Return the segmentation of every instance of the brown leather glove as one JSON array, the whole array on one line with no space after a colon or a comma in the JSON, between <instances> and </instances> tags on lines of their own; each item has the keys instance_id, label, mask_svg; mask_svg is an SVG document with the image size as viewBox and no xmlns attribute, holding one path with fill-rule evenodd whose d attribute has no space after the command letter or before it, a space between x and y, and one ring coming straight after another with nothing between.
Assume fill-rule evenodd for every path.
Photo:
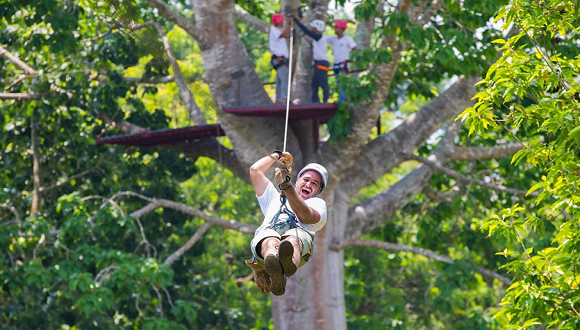
<instances>
[{"instance_id":1,"label":"brown leather glove","mask_svg":"<svg viewBox=\"0 0 580 330\"><path fill-rule=\"evenodd\" d=\"M291 167L286 167L280 166L275 169L275 176L274 178L280 189L281 190L287 189L287 188L292 186L291 177Z\"/></svg>"}]
</instances>

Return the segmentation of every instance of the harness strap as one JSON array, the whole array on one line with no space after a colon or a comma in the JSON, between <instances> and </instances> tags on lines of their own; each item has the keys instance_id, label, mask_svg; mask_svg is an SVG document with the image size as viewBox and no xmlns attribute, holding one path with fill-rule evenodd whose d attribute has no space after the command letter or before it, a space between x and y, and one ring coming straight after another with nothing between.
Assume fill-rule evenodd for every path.
<instances>
[{"instance_id":1,"label":"harness strap","mask_svg":"<svg viewBox=\"0 0 580 330\"><path fill-rule=\"evenodd\" d=\"M324 71L329 71L330 68L328 66L324 66L324 65L319 64L315 66L317 67L315 68L317 68Z\"/></svg>"},{"instance_id":2,"label":"harness strap","mask_svg":"<svg viewBox=\"0 0 580 330\"><path fill-rule=\"evenodd\" d=\"M286 206L286 197L283 191L280 195L281 206L277 213L272 219L269 226L267 228L275 230L288 226L290 230L291 229L298 228L304 229L301 223L297 221L297 217L294 212L290 211ZM280 217L283 213L287 216L285 220L279 221Z\"/></svg>"}]
</instances>

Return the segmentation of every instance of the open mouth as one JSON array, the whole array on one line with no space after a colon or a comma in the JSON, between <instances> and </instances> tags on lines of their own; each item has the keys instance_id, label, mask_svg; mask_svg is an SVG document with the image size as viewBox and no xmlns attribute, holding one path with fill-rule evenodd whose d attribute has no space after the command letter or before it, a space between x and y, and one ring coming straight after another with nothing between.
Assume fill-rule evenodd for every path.
<instances>
[{"instance_id":1,"label":"open mouth","mask_svg":"<svg viewBox=\"0 0 580 330\"><path fill-rule=\"evenodd\" d=\"M309 189L303 188L302 187L301 192L303 195L309 195L311 192Z\"/></svg>"}]
</instances>

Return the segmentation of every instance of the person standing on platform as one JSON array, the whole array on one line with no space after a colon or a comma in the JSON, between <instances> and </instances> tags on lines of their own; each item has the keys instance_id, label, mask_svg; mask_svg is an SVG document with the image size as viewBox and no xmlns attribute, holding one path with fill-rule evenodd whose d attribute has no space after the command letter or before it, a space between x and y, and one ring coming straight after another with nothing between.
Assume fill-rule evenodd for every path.
<instances>
[{"instance_id":1,"label":"person standing on platform","mask_svg":"<svg viewBox=\"0 0 580 330\"><path fill-rule=\"evenodd\" d=\"M330 65L329 58L326 53L327 49L327 39L323 34L325 27L325 23L320 20L313 20L310 24L311 29L309 29L294 16L294 19L301 30L307 35L313 39L312 44L313 51L314 69L312 80L312 102L316 103L320 103L318 92L320 87L322 89L323 97L323 103L327 103L329 96L328 71L330 70Z\"/></svg>"},{"instance_id":2,"label":"person standing on platform","mask_svg":"<svg viewBox=\"0 0 580 330\"><path fill-rule=\"evenodd\" d=\"M342 102L346 100L344 88L340 86L339 79L339 74L348 74L349 70L349 59L351 50L356 50L357 45L356 44L352 37L344 34L347 27L347 22L343 20L338 20L334 23L335 35L327 38L328 43L333 46L333 56L334 58L333 71L336 78L337 86L339 93L339 102Z\"/></svg>"},{"instance_id":3,"label":"person standing on platform","mask_svg":"<svg viewBox=\"0 0 580 330\"><path fill-rule=\"evenodd\" d=\"M275 93L276 103L285 104L287 99L288 79L288 71L289 73L288 61L289 55L288 46L285 38L290 35L290 24L286 24L284 28L284 15L277 13L272 16L272 21L273 25L270 30L269 37L269 49L272 54L271 63L276 72L276 89Z\"/></svg>"}]
</instances>

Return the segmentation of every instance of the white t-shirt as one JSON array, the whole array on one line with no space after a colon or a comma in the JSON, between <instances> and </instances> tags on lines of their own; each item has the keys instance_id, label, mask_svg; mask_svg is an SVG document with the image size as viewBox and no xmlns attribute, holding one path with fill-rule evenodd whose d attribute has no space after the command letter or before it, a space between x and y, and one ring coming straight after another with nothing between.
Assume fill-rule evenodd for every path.
<instances>
[{"instance_id":1,"label":"white t-shirt","mask_svg":"<svg viewBox=\"0 0 580 330\"><path fill-rule=\"evenodd\" d=\"M289 57L289 53L287 44L285 38L280 37L284 29L272 26L270 30L269 37L269 45L270 51L273 55L278 56L283 56L287 58Z\"/></svg>"},{"instance_id":2,"label":"white t-shirt","mask_svg":"<svg viewBox=\"0 0 580 330\"><path fill-rule=\"evenodd\" d=\"M327 49L327 37L323 35L322 36L318 41L317 41L313 39L312 41L313 49L313 59L316 61L329 61L329 58L326 53Z\"/></svg>"},{"instance_id":3,"label":"white t-shirt","mask_svg":"<svg viewBox=\"0 0 580 330\"><path fill-rule=\"evenodd\" d=\"M281 206L280 197L280 193L275 188L271 181L261 196L257 196L257 199L260 206L261 210L265 217L262 226L268 226L275 215L276 215ZM314 224L309 224L301 223L305 230L313 237L315 232L323 228L326 222L327 216L327 211L326 202L322 199L317 197L313 197L305 200L305 203L320 214L320 220ZM289 202L286 202L286 207L290 210L292 210Z\"/></svg>"},{"instance_id":4,"label":"white t-shirt","mask_svg":"<svg viewBox=\"0 0 580 330\"><path fill-rule=\"evenodd\" d=\"M355 42L351 36L345 35L341 38L335 35L327 38L328 43L332 45L333 49L334 63L341 63L349 59L350 51L357 46Z\"/></svg>"}]
</instances>

